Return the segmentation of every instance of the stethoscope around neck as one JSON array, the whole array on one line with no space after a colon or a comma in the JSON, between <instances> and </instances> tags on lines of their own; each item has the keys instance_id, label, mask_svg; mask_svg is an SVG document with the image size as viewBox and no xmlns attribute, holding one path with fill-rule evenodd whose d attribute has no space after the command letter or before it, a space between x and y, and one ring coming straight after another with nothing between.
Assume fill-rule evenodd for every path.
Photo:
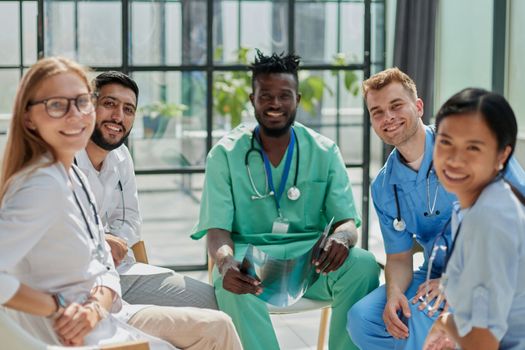
<instances>
[{"instance_id":1,"label":"stethoscope around neck","mask_svg":"<svg viewBox=\"0 0 525 350\"><path fill-rule=\"evenodd\" d=\"M75 201L80 211L87 230L90 238L94 243L96 247L96 256L100 263L104 263L106 259L107 252L104 246L104 238L101 232L100 226L100 222L96 207L80 175L76 169L72 167L73 171L81 185L82 189L86 196L90 206L93 212L94 220L99 232L96 239L83 208L73 187L72 191Z\"/></svg>"},{"instance_id":2,"label":"stethoscope around neck","mask_svg":"<svg viewBox=\"0 0 525 350\"><path fill-rule=\"evenodd\" d=\"M427 205L427 211L423 212L425 217L430 217L439 215L440 211L435 209L439 187L439 183L436 184L436 188L434 192L434 196L431 205L430 200L430 174L433 170L433 162L431 162L426 174ZM401 232L406 229L406 223L401 214L398 192L396 183L393 186L395 200L396 210L396 217L393 221L393 226L396 231Z\"/></svg>"},{"instance_id":3,"label":"stethoscope around neck","mask_svg":"<svg viewBox=\"0 0 525 350\"><path fill-rule=\"evenodd\" d=\"M255 185L249 165L249 157L252 151L258 153L262 160L266 163L265 156L262 149L255 148L255 139L259 140L258 137L258 127L256 127L252 133L252 136L249 150L246 152L244 161L250 183L254 193L251 197L252 200L258 200L267 198L275 195L274 191L269 189L269 178L268 169L265 163L265 170L266 174L265 179L265 189L264 193L260 193ZM293 201L300 199L301 193L297 186L297 182L299 170L300 152L299 143L294 129L291 128L295 142L295 149L297 153L296 158L294 179L292 187L289 188L287 192L287 197ZM290 149L288 150L290 157L293 153ZM284 170L289 172L289 168ZM286 184L282 184L283 187ZM285 179L280 180L284 181Z\"/></svg>"}]
</instances>

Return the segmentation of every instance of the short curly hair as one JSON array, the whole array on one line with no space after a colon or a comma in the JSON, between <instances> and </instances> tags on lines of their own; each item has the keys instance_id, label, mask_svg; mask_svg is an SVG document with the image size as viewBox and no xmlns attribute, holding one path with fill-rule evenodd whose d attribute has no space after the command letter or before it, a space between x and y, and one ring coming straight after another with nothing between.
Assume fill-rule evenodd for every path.
<instances>
[{"instance_id":1,"label":"short curly hair","mask_svg":"<svg viewBox=\"0 0 525 350\"><path fill-rule=\"evenodd\" d=\"M271 56L266 56L258 49L256 49L256 56L254 62L249 67L252 73L252 87L254 90L254 83L258 75L286 73L293 76L297 86L298 86L298 72L300 61L300 57L292 53L285 55L284 52L280 54L273 53Z\"/></svg>"}]
</instances>

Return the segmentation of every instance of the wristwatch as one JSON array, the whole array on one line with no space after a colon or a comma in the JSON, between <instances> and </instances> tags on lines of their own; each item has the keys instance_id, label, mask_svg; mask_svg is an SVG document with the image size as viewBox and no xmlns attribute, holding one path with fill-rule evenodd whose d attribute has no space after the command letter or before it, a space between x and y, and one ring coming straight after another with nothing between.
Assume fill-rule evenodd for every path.
<instances>
[{"instance_id":1,"label":"wristwatch","mask_svg":"<svg viewBox=\"0 0 525 350\"><path fill-rule=\"evenodd\" d=\"M67 304L67 302L63 295L60 293L54 293L56 294L52 294L53 300L54 300L57 307L55 311L46 318L55 319L58 314L60 310L66 308Z\"/></svg>"}]
</instances>

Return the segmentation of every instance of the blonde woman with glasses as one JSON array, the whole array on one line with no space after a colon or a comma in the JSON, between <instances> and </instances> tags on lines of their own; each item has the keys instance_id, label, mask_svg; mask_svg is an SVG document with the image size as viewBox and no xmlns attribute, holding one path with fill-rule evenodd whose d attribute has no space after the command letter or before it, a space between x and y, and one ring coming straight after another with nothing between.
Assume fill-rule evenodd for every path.
<instances>
[{"instance_id":1,"label":"blonde woman with glasses","mask_svg":"<svg viewBox=\"0 0 525 350\"><path fill-rule=\"evenodd\" d=\"M144 334L109 315L121 307L119 278L114 268L111 255L104 244L103 233L93 200L93 196L85 178L72 163L76 152L85 147L93 131L95 118L92 92L83 67L65 58L48 58L39 61L25 74L18 88L4 157L0 187L0 304L4 304L7 313L29 332L48 344L72 346L81 345L98 345L120 341L147 339L152 349L174 349L169 344Z\"/></svg>"}]
</instances>

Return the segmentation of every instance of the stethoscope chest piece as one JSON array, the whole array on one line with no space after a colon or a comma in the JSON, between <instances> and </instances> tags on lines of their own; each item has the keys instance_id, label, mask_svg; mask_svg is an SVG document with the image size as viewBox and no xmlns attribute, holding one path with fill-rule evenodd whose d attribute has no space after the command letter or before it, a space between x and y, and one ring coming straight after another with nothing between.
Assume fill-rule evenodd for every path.
<instances>
[{"instance_id":1,"label":"stethoscope chest piece","mask_svg":"<svg viewBox=\"0 0 525 350\"><path fill-rule=\"evenodd\" d=\"M396 231L400 232L405 230L406 229L406 225L405 221L401 218L402 219L394 218L393 222L393 226Z\"/></svg>"},{"instance_id":2,"label":"stethoscope chest piece","mask_svg":"<svg viewBox=\"0 0 525 350\"><path fill-rule=\"evenodd\" d=\"M299 199L301 195L301 193L299 189L295 186L291 186L287 192L287 196L290 200L295 201Z\"/></svg>"}]
</instances>

